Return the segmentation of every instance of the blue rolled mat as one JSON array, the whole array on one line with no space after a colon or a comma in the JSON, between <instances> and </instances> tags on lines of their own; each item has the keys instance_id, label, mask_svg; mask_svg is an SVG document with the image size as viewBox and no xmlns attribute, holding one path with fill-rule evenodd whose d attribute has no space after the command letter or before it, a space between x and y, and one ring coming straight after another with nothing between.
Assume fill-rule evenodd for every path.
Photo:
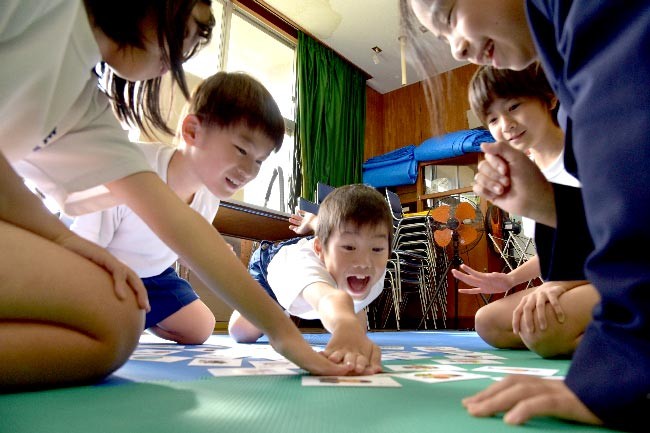
<instances>
[{"instance_id":1,"label":"blue rolled mat","mask_svg":"<svg viewBox=\"0 0 650 433\"><path fill-rule=\"evenodd\" d=\"M417 178L417 165L414 159L409 160L369 169L364 168L363 173L363 182L377 188L380 187L404 185L415 183Z\"/></svg>"},{"instance_id":2,"label":"blue rolled mat","mask_svg":"<svg viewBox=\"0 0 650 433\"><path fill-rule=\"evenodd\" d=\"M378 156L373 157L364 162L363 167L365 169L371 169L388 166L395 164L400 163L414 159L414 154L415 146L411 144L406 146Z\"/></svg>"},{"instance_id":3,"label":"blue rolled mat","mask_svg":"<svg viewBox=\"0 0 650 433\"><path fill-rule=\"evenodd\" d=\"M462 130L430 138L424 141L414 149L414 156L416 161L427 161L436 160L454 157L471 152L480 152L480 144L484 142L494 142L494 139L488 130Z\"/></svg>"}]
</instances>

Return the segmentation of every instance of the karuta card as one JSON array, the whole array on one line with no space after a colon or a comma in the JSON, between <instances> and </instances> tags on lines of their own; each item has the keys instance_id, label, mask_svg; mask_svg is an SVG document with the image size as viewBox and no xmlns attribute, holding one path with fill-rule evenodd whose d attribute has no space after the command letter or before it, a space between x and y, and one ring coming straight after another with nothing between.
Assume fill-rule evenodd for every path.
<instances>
[{"instance_id":1,"label":"karuta card","mask_svg":"<svg viewBox=\"0 0 650 433\"><path fill-rule=\"evenodd\" d=\"M384 366L392 371L399 372L427 371L465 371L464 368L452 365L428 364L388 364Z\"/></svg>"},{"instance_id":2,"label":"karuta card","mask_svg":"<svg viewBox=\"0 0 650 433\"><path fill-rule=\"evenodd\" d=\"M463 365L470 365L493 364L502 364L502 362L495 360L487 359L465 358L457 358L453 359L435 359L434 362L445 365L450 365L454 364Z\"/></svg>"},{"instance_id":3,"label":"karuta card","mask_svg":"<svg viewBox=\"0 0 650 433\"><path fill-rule=\"evenodd\" d=\"M520 367L498 366L486 366L474 369L471 371L490 372L510 374L517 374L539 376L552 376L559 371L556 369L534 368Z\"/></svg>"},{"instance_id":4,"label":"karuta card","mask_svg":"<svg viewBox=\"0 0 650 433\"><path fill-rule=\"evenodd\" d=\"M214 376L217 377L252 376L264 376L287 375L297 375L298 371L284 368L212 368L207 370Z\"/></svg>"},{"instance_id":5,"label":"karuta card","mask_svg":"<svg viewBox=\"0 0 650 433\"><path fill-rule=\"evenodd\" d=\"M195 352L210 353L214 352L217 350L221 350L230 348L227 346L211 346L209 347L200 347L187 349L185 350Z\"/></svg>"},{"instance_id":6,"label":"karuta card","mask_svg":"<svg viewBox=\"0 0 650 433\"><path fill-rule=\"evenodd\" d=\"M302 376L302 386L322 386L345 387L402 387L399 383L389 376L380 376L375 375L371 376Z\"/></svg>"},{"instance_id":7,"label":"karuta card","mask_svg":"<svg viewBox=\"0 0 650 433\"><path fill-rule=\"evenodd\" d=\"M557 381L557 380L561 381L565 379L565 376L540 376L540 379ZM504 377L502 376L494 376L490 378L494 381L500 381L504 379Z\"/></svg>"},{"instance_id":8,"label":"karuta card","mask_svg":"<svg viewBox=\"0 0 650 433\"><path fill-rule=\"evenodd\" d=\"M400 378L428 383L439 383L457 381L489 378L489 376L459 371L428 371L426 372L415 372L402 374L398 377Z\"/></svg>"},{"instance_id":9,"label":"karuta card","mask_svg":"<svg viewBox=\"0 0 650 433\"><path fill-rule=\"evenodd\" d=\"M241 367L242 363L242 359L215 358L204 358L196 357L187 365L192 366L198 366L209 367L207 366L216 367Z\"/></svg>"},{"instance_id":10,"label":"karuta card","mask_svg":"<svg viewBox=\"0 0 650 433\"><path fill-rule=\"evenodd\" d=\"M134 354L128 359L135 361L158 362L169 363L187 360L192 358L188 357L176 356L162 356L154 354Z\"/></svg>"},{"instance_id":11,"label":"karuta card","mask_svg":"<svg viewBox=\"0 0 650 433\"><path fill-rule=\"evenodd\" d=\"M417 360L428 359L431 355L427 353L421 352L391 352L385 353L382 357L382 359L387 360Z\"/></svg>"},{"instance_id":12,"label":"karuta card","mask_svg":"<svg viewBox=\"0 0 650 433\"><path fill-rule=\"evenodd\" d=\"M404 346L380 346L381 350L384 351L404 351Z\"/></svg>"},{"instance_id":13,"label":"karuta card","mask_svg":"<svg viewBox=\"0 0 650 433\"><path fill-rule=\"evenodd\" d=\"M165 344L150 343L146 344L142 344L138 345L137 350L148 349L162 349L173 350L178 351L185 350L185 346L176 344Z\"/></svg>"},{"instance_id":14,"label":"karuta card","mask_svg":"<svg viewBox=\"0 0 650 433\"><path fill-rule=\"evenodd\" d=\"M467 354L464 353L460 354L451 354L445 355L445 358L452 359L483 359L500 360L507 359L507 358L500 356L492 354L482 353L469 353Z\"/></svg>"},{"instance_id":15,"label":"karuta card","mask_svg":"<svg viewBox=\"0 0 650 433\"><path fill-rule=\"evenodd\" d=\"M148 349L137 349L132 353L135 355L157 355L162 356L174 354L179 353L182 351L180 350L158 349L150 349L146 348Z\"/></svg>"},{"instance_id":16,"label":"karuta card","mask_svg":"<svg viewBox=\"0 0 650 433\"><path fill-rule=\"evenodd\" d=\"M286 360L272 360L266 361L262 360L258 361L250 361L248 362L256 368L282 368L295 369L299 369L300 367L290 361L285 359Z\"/></svg>"}]
</instances>

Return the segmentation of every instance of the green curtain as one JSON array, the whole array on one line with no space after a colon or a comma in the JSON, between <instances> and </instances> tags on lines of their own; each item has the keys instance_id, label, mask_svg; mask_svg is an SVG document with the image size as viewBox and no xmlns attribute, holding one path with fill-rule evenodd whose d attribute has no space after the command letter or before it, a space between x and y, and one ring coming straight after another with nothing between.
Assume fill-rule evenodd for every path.
<instances>
[{"instance_id":1,"label":"green curtain","mask_svg":"<svg viewBox=\"0 0 650 433\"><path fill-rule=\"evenodd\" d=\"M362 182L362 168L364 148L365 110L365 77L358 69L340 57L333 51L299 31L298 37L296 71L297 77L297 107L292 195L294 199L299 196L313 201L317 182L322 182L335 187Z\"/></svg>"}]
</instances>

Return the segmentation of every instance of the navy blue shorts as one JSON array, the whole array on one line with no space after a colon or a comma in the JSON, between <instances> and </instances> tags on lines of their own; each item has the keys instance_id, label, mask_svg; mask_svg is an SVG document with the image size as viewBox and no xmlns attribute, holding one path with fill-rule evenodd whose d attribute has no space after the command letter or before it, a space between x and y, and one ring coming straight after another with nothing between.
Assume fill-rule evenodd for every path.
<instances>
[{"instance_id":1,"label":"navy blue shorts","mask_svg":"<svg viewBox=\"0 0 650 433\"><path fill-rule=\"evenodd\" d=\"M170 267L157 276L142 278L142 282L146 288L152 310L146 315L145 329L154 326L187 305L199 298L187 281L179 277L173 268Z\"/></svg>"},{"instance_id":2,"label":"navy blue shorts","mask_svg":"<svg viewBox=\"0 0 650 433\"><path fill-rule=\"evenodd\" d=\"M267 280L268 272L268 265L280 249L285 246L294 244L305 237L298 237L277 243L270 241L261 241L259 247L252 253L249 263L248 270L250 274L265 290L277 303L277 299Z\"/></svg>"}]
</instances>

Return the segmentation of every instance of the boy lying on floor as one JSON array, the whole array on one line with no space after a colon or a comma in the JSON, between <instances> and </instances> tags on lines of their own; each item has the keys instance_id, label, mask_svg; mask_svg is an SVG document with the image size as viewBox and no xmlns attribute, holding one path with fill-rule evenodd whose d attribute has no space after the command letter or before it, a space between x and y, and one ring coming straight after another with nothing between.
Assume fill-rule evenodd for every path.
<instances>
[{"instance_id":1,"label":"boy lying on floor","mask_svg":"<svg viewBox=\"0 0 650 433\"><path fill-rule=\"evenodd\" d=\"M371 374L381 371L381 355L379 347L366 336L367 320L364 308L382 293L392 237L392 218L386 200L373 187L357 184L338 188L328 194L320 207L316 218L305 218L302 225L315 227L315 237L296 238L276 244L264 241L251 258L248 271L289 314L308 320L319 319L332 336L324 352L332 361L354 365L356 371ZM263 333L235 310L230 318L229 333L237 342L255 342Z\"/></svg>"}]
</instances>

